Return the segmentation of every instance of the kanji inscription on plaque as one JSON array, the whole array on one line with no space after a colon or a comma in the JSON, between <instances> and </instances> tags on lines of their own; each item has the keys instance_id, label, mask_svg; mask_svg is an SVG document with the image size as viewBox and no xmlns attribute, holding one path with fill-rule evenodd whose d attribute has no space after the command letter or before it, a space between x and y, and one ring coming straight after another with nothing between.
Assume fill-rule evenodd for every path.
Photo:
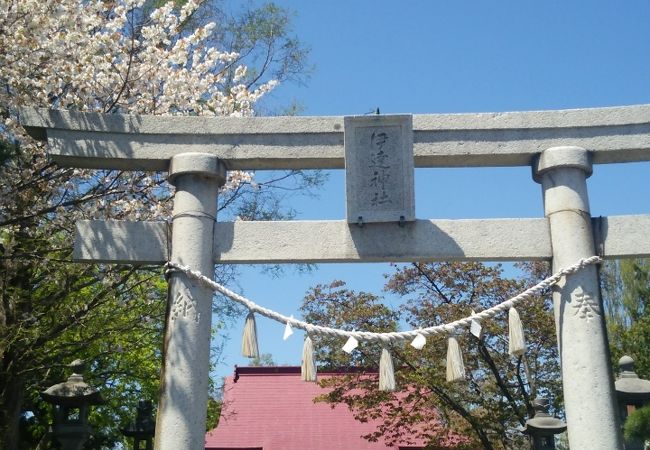
<instances>
[{"instance_id":1,"label":"kanji inscription on plaque","mask_svg":"<svg viewBox=\"0 0 650 450\"><path fill-rule=\"evenodd\" d=\"M344 118L345 136L346 195L348 223L389 222L415 221L413 175L413 146L412 115L374 115L372 116L352 116Z\"/></svg>"}]
</instances>

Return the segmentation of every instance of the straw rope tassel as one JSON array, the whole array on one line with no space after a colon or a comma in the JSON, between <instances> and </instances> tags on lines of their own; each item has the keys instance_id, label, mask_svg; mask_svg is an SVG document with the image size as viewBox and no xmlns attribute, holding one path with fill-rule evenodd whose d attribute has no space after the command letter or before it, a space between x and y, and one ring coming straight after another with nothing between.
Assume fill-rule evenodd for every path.
<instances>
[{"instance_id":1,"label":"straw rope tassel","mask_svg":"<svg viewBox=\"0 0 650 450\"><path fill-rule=\"evenodd\" d=\"M317 371L315 363L314 358L313 344L311 338L307 335L304 342L302 358L301 369L301 379L304 381L309 381L313 382L317 381Z\"/></svg>"},{"instance_id":2,"label":"straw rope tassel","mask_svg":"<svg viewBox=\"0 0 650 450\"><path fill-rule=\"evenodd\" d=\"M478 313L444 324L440 324L422 329L397 332L381 333L348 331L340 329L311 324L290 318L270 309L262 307L249 299L233 292L213 280L190 267L181 265L170 261L166 263L166 275L176 271L184 273L192 279L197 280L204 286L214 291L222 294L255 312L273 320L307 331L313 334L321 334L333 337L347 338L353 344L352 340L380 340L387 345L393 342L416 338L419 333L425 336L440 334L446 334L453 330L470 325L474 322L479 325L481 321L503 313L506 309L510 309L517 303L534 298L554 285L568 275L576 273L589 265L601 263L602 259L596 255L588 258L580 259L577 263L562 269L531 287L509 299ZM519 348L525 348L522 331L520 346L514 346L517 353ZM478 330L473 330L480 336ZM515 327L511 327L514 332Z\"/></svg>"},{"instance_id":3,"label":"straw rope tassel","mask_svg":"<svg viewBox=\"0 0 650 450\"><path fill-rule=\"evenodd\" d=\"M242 356L250 358L258 358L259 356L256 327L255 317L254 313L250 311L246 318L242 340Z\"/></svg>"},{"instance_id":4,"label":"straw rope tassel","mask_svg":"<svg viewBox=\"0 0 650 450\"><path fill-rule=\"evenodd\" d=\"M379 390L386 391L393 392L396 388L392 358L388 350L385 346L382 350L380 359L379 372Z\"/></svg>"},{"instance_id":5,"label":"straw rope tassel","mask_svg":"<svg viewBox=\"0 0 650 450\"><path fill-rule=\"evenodd\" d=\"M526 350L526 346L522 323L518 313L514 307L510 307L508 316L509 330L509 354L515 356L522 356Z\"/></svg>"},{"instance_id":6,"label":"straw rope tassel","mask_svg":"<svg viewBox=\"0 0 650 450\"><path fill-rule=\"evenodd\" d=\"M448 382L460 381L465 379L465 372L462 354L460 347L456 338L454 337L448 337L447 363L446 378Z\"/></svg>"}]
</instances>

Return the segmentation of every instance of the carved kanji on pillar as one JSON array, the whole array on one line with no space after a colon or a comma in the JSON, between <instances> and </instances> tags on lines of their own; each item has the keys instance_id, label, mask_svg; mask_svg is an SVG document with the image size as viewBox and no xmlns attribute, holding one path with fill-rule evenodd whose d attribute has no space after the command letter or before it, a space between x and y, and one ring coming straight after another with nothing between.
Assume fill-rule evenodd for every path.
<instances>
[{"instance_id":1,"label":"carved kanji on pillar","mask_svg":"<svg viewBox=\"0 0 650 450\"><path fill-rule=\"evenodd\" d=\"M171 319L174 320L180 317L191 320L198 323L200 319L200 314L197 310L196 303L191 296L191 293L183 286L176 294L173 300L171 312Z\"/></svg>"},{"instance_id":2,"label":"carved kanji on pillar","mask_svg":"<svg viewBox=\"0 0 650 450\"><path fill-rule=\"evenodd\" d=\"M571 305L575 310L575 314L583 319L590 320L595 318L600 315L600 308L597 300L592 293L583 289L582 286L578 286L571 294L571 298L572 300Z\"/></svg>"}]
</instances>

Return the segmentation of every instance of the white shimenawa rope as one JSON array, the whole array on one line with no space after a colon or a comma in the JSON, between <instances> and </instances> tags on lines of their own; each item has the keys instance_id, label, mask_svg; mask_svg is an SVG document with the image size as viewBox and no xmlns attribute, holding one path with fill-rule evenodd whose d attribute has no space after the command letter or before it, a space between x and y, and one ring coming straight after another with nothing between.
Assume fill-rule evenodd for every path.
<instances>
[{"instance_id":1,"label":"white shimenawa rope","mask_svg":"<svg viewBox=\"0 0 650 450\"><path fill-rule=\"evenodd\" d=\"M250 310L273 320L304 330L308 333L322 334L339 337L353 337L358 340L373 341L380 341L384 343L413 339L419 334L426 336L437 334L448 334L461 327L470 325L473 320L479 321L490 318L503 311L509 310L514 305L541 293L555 284L563 277L577 272L587 266L600 263L602 259L598 256L581 259L575 264L559 271L518 295L488 309L464 318L445 324L424 328L406 331L381 333L357 331L349 331L316 325L301 321L281 314L261 306L246 298L232 291L189 267L171 262L166 263L167 270L179 271L214 291L218 292L243 305Z\"/></svg>"}]
</instances>

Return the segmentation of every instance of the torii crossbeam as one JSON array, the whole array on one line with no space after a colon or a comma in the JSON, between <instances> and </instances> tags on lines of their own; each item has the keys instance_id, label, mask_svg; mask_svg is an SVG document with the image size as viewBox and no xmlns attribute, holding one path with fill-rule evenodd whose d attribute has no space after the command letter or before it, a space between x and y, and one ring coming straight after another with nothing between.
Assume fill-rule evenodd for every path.
<instances>
[{"instance_id":1,"label":"torii crossbeam","mask_svg":"<svg viewBox=\"0 0 650 450\"><path fill-rule=\"evenodd\" d=\"M650 161L650 105L625 107L539 112L437 115L413 115L414 166L418 167L459 167L532 166L534 179L542 184L546 217L526 219L418 220L400 227L389 223L368 224L361 229L344 221L215 223L218 187L224 182L226 169L277 169L344 168L343 117L214 118L107 115L27 109L21 110L21 121L31 135L48 142L51 157L61 166L109 169L167 171L176 189L173 226L160 222L119 222L85 221L78 223L74 257L80 261L161 264L170 259L210 275L215 263L489 260L553 260L554 271L596 253L611 258L650 256L650 215L590 218L586 184L593 163ZM553 293L570 445L575 449L622 449L596 269L592 267L570 277ZM203 448L207 394L212 293L177 274L172 275L169 300L172 313L165 339L165 359L155 448L167 450ZM595 318L575 313L588 304L596 313Z\"/></svg>"}]
</instances>

